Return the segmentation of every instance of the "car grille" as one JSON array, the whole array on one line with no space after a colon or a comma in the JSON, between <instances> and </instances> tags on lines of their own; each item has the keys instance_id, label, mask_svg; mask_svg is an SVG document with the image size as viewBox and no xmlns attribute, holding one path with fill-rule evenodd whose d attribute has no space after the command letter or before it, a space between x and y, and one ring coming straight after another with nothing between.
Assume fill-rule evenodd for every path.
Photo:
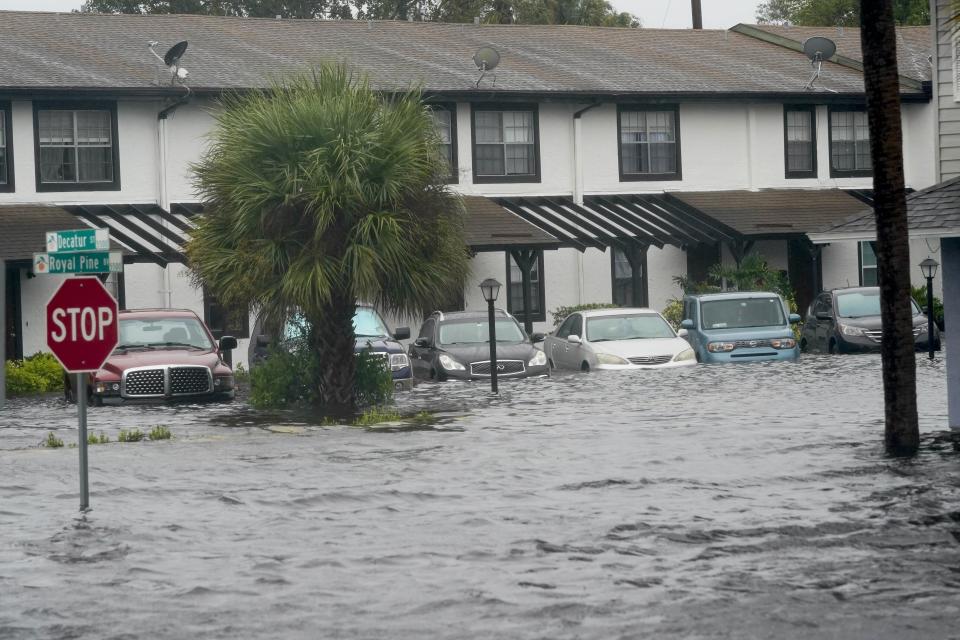
<instances>
[{"instance_id":1,"label":"car grille","mask_svg":"<svg viewBox=\"0 0 960 640\"><path fill-rule=\"evenodd\" d=\"M169 369L170 385L170 395L187 395L203 393L208 393L211 391L210 374L208 367L194 366L188 367L172 367Z\"/></svg>"},{"instance_id":2,"label":"car grille","mask_svg":"<svg viewBox=\"0 0 960 640\"><path fill-rule=\"evenodd\" d=\"M632 357L628 358L630 363L636 365L660 365L671 361L673 356L669 355L662 355L658 356L646 356Z\"/></svg>"},{"instance_id":3,"label":"car grille","mask_svg":"<svg viewBox=\"0 0 960 640\"><path fill-rule=\"evenodd\" d=\"M882 341L882 330L864 330L864 335L865 335L874 342L879 343ZM922 326L913 326L913 332L914 338L917 338L926 332L926 327Z\"/></svg>"},{"instance_id":4,"label":"car grille","mask_svg":"<svg viewBox=\"0 0 960 640\"><path fill-rule=\"evenodd\" d=\"M760 339L756 340L740 340L735 342L735 349L744 348L751 348L770 347L770 341L766 339Z\"/></svg>"},{"instance_id":5,"label":"car grille","mask_svg":"<svg viewBox=\"0 0 960 640\"><path fill-rule=\"evenodd\" d=\"M162 396L165 392L165 371L162 367L153 369L143 369L127 372L124 376L124 391L123 395L132 397L137 396Z\"/></svg>"},{"instance_id":6,"label":"car grille","mask_svg":"<svg viewBox=\"0 0 960 640\"><path fill-rule=\"evenodd\" d=\"M525 367L523 361L517 360L509 360L497 361L497 375L513 375L525 372ZM483 362L475 362L470 365L472 375L488 376L491 375L491 365L488 360Z\"/></svg>"}]
</instances>

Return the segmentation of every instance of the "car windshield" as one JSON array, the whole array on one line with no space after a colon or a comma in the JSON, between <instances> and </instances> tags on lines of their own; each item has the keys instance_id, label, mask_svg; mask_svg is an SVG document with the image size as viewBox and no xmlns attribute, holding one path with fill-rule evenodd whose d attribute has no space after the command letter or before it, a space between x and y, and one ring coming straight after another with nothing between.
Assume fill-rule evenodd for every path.
<instances>
[{"instance_id":1,"label":"car windshield","mask_svg":"<svg viewBox=\"0 0 960 640\"><path fill-rule=\"evenodd\" d=\"M782 326L786 324L780 299L771 297L761 298L739 298L705 301L701 302L702 326L706 329L742 328L774 326Z\"/></svg>"},{"instance_id":2,"label":"car windshield","mask_svg":"<svg viewBox=\"0 0 960 640\"><path fill-rule=\"evenodd\" d=\"M661 338L670 338L675 337L674 330L657 314L634 315L621 315L603 316L587 318L586 329L586 339L591 342Z\"/></svg>"},{"instance_id":3,"label":"car windshield","mask_svg":"<svg viewBox=\"0 0 960 640\"><path fill-rule=\"evenodd\" d=\"M118 349L143 348L162 348L191 347L199 349L210 350L213 346L207 333L198 319L185 317L120 319Z\"/></svg>"},{"instance_id":4,"label":"car windshield","mask_svg":"<svg viewBox=\"0 0 960 640\"><path fill-rule=\"evenodd\" d=\"M488 321L484 320L480 321L472 320L470 321L461 321L445 322L440 325L439 332L439 341L440 345L472 344L489 343ZM524 333L516 321L511 318L498 318L495 323L496 337L497 342L522 342L525 338Z\"/></svg>"},{"instance_id":5,"label":"car windshield","mask_svg":"<svg viewBox=\"0 0 960 640\"><path fill-rule=\"evenodd\" d=\"M875 316L880 316L880 292L876 291L842 293L837 295L837 312L839 317L853 318ZM915 301L911 300L912 312L914 316L921 313Z\"/></svg>"},{"instance_id":6,"label":"car windshield","mask_svg":"<svg viewBox=\"0 0 960 640\"><path fill-rule=\"evenodd\" d=\"M358 307L353 318L354 333L358 337L374 337L389 336L389 332L383 322L378 313L371 307Z\"/></svg>"}]
</instances>

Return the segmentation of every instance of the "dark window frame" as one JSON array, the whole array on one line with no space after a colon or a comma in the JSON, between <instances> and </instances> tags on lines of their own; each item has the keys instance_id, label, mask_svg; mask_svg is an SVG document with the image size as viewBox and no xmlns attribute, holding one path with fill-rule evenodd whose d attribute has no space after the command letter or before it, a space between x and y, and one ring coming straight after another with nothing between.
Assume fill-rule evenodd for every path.
<instances>
[{"instance_id":1,"label":"dark window frame","mask_svg":"<svg viewBox=\"0 0 960 640\"><path fill-rule=\"evenodd\" d=\"M682 179L681 128L679 110L679 104L627 104L617 104L617 145L619 182L656 181L678 181ZM622 116L623 111L674 111L674 127L676 158L676 173L624 173L623 163Z\"/></svg>"},{"instance_id":2,"label":"dark window frame","mask_svg":"<svg viewBox=\"0 0 960 640\"><path fill-rule=\"evenodd\" d=\"M242 321L238 331L233 331L231 327L224 327L222 331L218 328L215 328L211 320L211 307L215 305L219 308L224 317L225 321L231 319L231 312L226 309L215 296L204 289L203 296L203 321L218 342L223 336L228 335L238 339L247 339L251 337L250 328L249 312L246 312L241 315Z\"/></svg>"},{"instance_id":3,"label":"dark window frame","mask_svg":"<svg viewBox=\"0 0 960 640\"><path fill-rule=\"evenodd\" d=\"M817 112L816 105L805 105L785 104L783 118L784 140L784 174L786 179L818 178L817 128ZM790 171L789 166L788 120L788 112L806 112L810 114L811 134L811 153L812 169L809 171Z\"/></svg>"},{"instance_id":4,"label":"dark window frame","mask_svg":"<svg viewBox=\"0 0 960 640\"><path fill-rule=\"evenodd\" d=\"M5 182L0 182L0 193L15 192L15 180L14 155L12 134L13 130L12 125L12 103L9 101L0 101L0 111L3 115L0 124L4 129L4 137L6 153L6 169Z\"/></svg>"},{"instance_id":5,"label":"dark window frame","mask_svg":"<svg viewBox=\"0 0 960 640\"><path fill-rule=\"evenodd\" d=\"M858 278L859 286L879 286L878 271L878 266L877 264L867 267L874 271L877 282L871 285L865 285L864 273L863 250L863 245L871 241L857 241L858 257ZM874 259L876 262L876 255L874 249ZM873 249L872 244L870 249Z\"/></svg>"},{"instance_id":6,"label":"dark window frame","mask_svg":"<svg viewBox=\"0 0 960 640\"><path fill-rule=\"evenodd\" d=\"M634 290L632 267L624 250L617 247L611 247L610 254L611 276L611 303L623 307L649 307L648 301L641 301L631 300L629 304L617 300L616 256L618 251L627 258L626 264L631 271L629 279L630 285L631 297ZM641 290L646 291L649 298L649 280L647 256L644 254L641 269Z\"/></svg>"},{"instance_id":7,"label":"dark window frame","mask_svg":"<svg viewBox=\"0 0 960 640\"><path fill-rule=\"evenodd\" d=\"M531 283L532 296L536 296L539 305L538 310L531 317L532 322L546 322L545 301L545 285L544 254L544 250L535 250L537 254L537 266L539 277L539 283ZM522 324L527 317L526 309L522 312L515 312L511 292L513 282L511 277L512 271L511 265L512 257L509 251L505 252L506 268L506 283L507 311L516 318Z\"/></svg>"},{"instance_id":8,"label":"dark window frame","mask_svg":"<svg viewBox=\"0 0 960 640\"><path fill-rule=\"evenodd\" d=\"M36 187L37 192L111 191L121 191L117 105L117 101L33 101L34 158ZM109 111L111 118L111 145L113 169L113 180L101 182L43 182L40 169L39 111L60 110L81 111L86 110Z\"/></svg>"},{"instance_id":9,"label":"dark window frame","mask_svg":"<svg viewBox=\"0 0 960 640\"><path fill-rule=\"evenodd\" d=\"M471 151L473 184L518 183L541 183L541 163L539 125L539 105L535 103L511 103L477 103L471 104ZM532 111L534 139L534 159L535 173L531 174L496 176L486 175L478 175L477 170L476 114L481 111Z\"/></svg>"},{"instance_id":10,"label":"dark window frame","mask_svg":"<svg viewBox=\"0 0 960 640\"><path fill-rule=\"evenodd\" d=\"M832 105L828 107L828 159L831 178L860 177L873 177L873 168L866 170L859 169L849 170L835 169L833 161L833 114L840 112L862 112L866 113L866 107L861 105Z\"/></svg>"},{"instance_id":11,"label":"dark window frame","mask_svg":"<svg viewBox=\"0 0 960 640\"><path fill-rule=\"evenodd\" d=\"M444 110L450 113L451 156L452 160L451 167L451 173L446 182L448 184L459 184L459 165L457 135L457 104L452 102L438 102L427 105L433 110Z\"/></svg>"}]
</instances>

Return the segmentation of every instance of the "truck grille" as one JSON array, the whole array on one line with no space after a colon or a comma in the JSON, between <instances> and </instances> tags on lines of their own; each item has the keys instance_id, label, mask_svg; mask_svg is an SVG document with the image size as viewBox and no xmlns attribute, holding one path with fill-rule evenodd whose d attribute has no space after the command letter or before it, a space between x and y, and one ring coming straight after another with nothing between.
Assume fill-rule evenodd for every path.
<instances>
[{"instance_id":1,"label":"truck grille","mask_svg":"<svg viewBox=\"0 0 960 640\"><path fill-rule=\"evenodd\" d=\"M659 356L641 356L628 358L630 363L636 365L660 365L671 361L673 356L671 355L661 355Z\"/></svg>"},{"instance_id":2,"label":"truck grille","mask_svg":"<svg viewBox=\"0 0 960 640\"><path fill-rule=\"evenodd\" d=\"M162 368L155 368L151 369L143 369L126 372L123 377L124 387L123 395L133 397L156 397L163 396L165 392L165 370Z\"/></svg>"},{"instance_id":3,"label":"truck grille","mask_svg":"<svg viewBox=\"0 0 960 640\"><path fill-rule=\"evenodd\" d=\"M517 360L506 360L502 361L498 360L497 365L497 375L513 375L522 373L526 370L523 361ZM470 365L472 375L487 376L491 376L491 366L490 361L485 361L481 362L475 362Z\"/></svg>"},{"instance_id":4,"label":"truck grille","mask_svg":"<svg viewBox=\"0 0 960 640\"><path fill-rule=\"evenodd\" d=\"M211 392L210 376L210 372L207 367L197 366L190 366L186 367L172 367L169 369L170 387L170 394L175 396L207 393Z\"/></svg>"}]
</instances>

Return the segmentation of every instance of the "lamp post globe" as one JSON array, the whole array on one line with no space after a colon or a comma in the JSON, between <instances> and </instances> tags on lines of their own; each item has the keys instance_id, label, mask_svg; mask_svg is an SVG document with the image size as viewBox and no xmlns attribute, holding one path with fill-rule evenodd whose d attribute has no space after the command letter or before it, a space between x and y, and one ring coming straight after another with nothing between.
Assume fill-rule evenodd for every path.
<instances>
[{"instance_id":1,"label":"lamp post globe","mask_svg":"<svg viewBox=\"0 0 960 640\"><path fill-rule=\"evenodd\" d=\"M491 392L495 394L498 392L496 341L496 334L494 301L497 299L501 285L498 281L492 278L486 278L480 285L484 298L487 302L488 306L488 332L490 348L490 360Z\"/></svg>"},{"instance_id":2,"label":"lamp post globe","mask_svg":"<svg viewBox=\"0 0 960 640\"><path fill-rule=\"evenodd\" d=\"M920 263L921 271L927 282L927 297L926 312L928 319L928 358L934 360L934 323L933 300L933 281L940 263L930 257L928 257Z\"/></svg>"}]
</instances>

